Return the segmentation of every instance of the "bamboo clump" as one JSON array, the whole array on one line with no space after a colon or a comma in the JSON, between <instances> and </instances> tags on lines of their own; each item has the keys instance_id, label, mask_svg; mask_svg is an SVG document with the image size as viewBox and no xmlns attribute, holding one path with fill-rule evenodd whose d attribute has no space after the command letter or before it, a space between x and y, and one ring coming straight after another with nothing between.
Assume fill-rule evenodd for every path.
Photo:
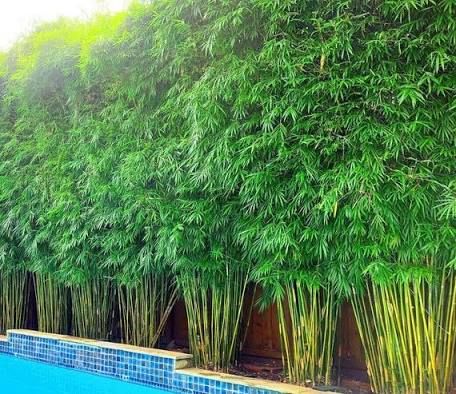
<instances>
[{"instance_id":1,"label":"bamboo clump","mask_svg":"<svg viewBox=\"0 0 456 394\"><path fill-rule=\"evenodd\" d=\"M285 295L277 304L279 327L282 345L283 362L291 383L312 383L312 385L325 384L327 385L331 383L336 326L339 314L339 303L332 291L321 288L309 287L299 281L288 281L285 286Z\"/></svg>"},{"instance_id":2,"label":"bamboo clump","mask_svg":"<svg viewBox=\"0 0 456 394\"><path fill-rule=\"evenodd\" d=\"M105 338L111 336L110 320L120 314L124 342L155 343L162 328L153 305L165 319L169 305L160 292L162 284L135 285L138 279L157 270L175 274L177 288L187 307L191 347L200 366L224 370L236 361L243 335L243 299L247 284L262 286L262 303L279 302L284 360L292 382L317 384L329 382L338 295L354 303L374 389L381 393L430 393L448 391L454 364L454 272L455 267L456 172L455 147L456 16L454 0L299 1L259 0L156 0L140 2L122 12L76 21L61 20L38 27L0 55L0 269L2 273L22 268L34 274L39 330ZM3 302L3 320L23 321L20 278L7 278ZM443 265L431 280L418 278L432 253ZM325 285L324 291L287 281L308 278ZM112 279L110 285L90 282L92 275ZM404 281L403 272L414 272L413 277Z\"/></svg>"},{"instance_id":3,"label":"bamboo clump","mask_svg":"<svg viewBox=\"0 0 456 394\"><path fill-rule=\"evenodd\" d=\"M144 277L138 285L132 286L119 285L118 292L119 309L122 335L122 342L145 347L155 347L158 343L160 337L178 296L176 285L166 274L152 274Z\"/></svg>"},{"instance_id":4,"label":"bamboo clump","mask_svg":"<svg viewBox=\"0 0 456 394\"><path fill-rule=\"evenodd\" d=\"M35 273L34 278L35 293L36 299L37 311L38 331L61 334L67 334L69 327L69 294L68 289L51 274L47 274Z\"/></svg>"},{"instance_id":5,"label":"bamboo clump","mask_svg":"<svg viewBox=\"0 0 456 394\"><path fill-rule=\"evenodd\" d=\"M450 391L455 368L456 338L456 274L445 269L437 280L430 282L423 279L414 279L400 283L380 284L369 284L365 295L355 295L352 300L356 318L366 355L367 364L373 392L384 394L444 394Z\"/></svg>"},{"instance_id":6,"label":"bamboo clump","mask_svg":"<svg viewBox=\"0 0 456 394\"><path fill-rule=\"evenodd\" d=\"M24 270L17 270L9 272L0 272L0 333L5 334L8 329L24 328L26 321L27 311L26 298L29 292L29 282L28 273Z\"/></svg>"},{"instance_id":7,"label":"bamboo clump","mask_svg":"<svg viewBox=\"0 0 456 394\"><path fill-rule=\"evenodd\" d=\"M233 362L239 347L240 334L244 299L248 282L248 274L240 269L228 269L216 278L208 279L197 273L183 273L178 276L178 282L182 292L186 307L188 323L190 349L194 356L195 364L198 366L215 370L227 371Z\"/></svg>"},{"instance_id":8,"label":"bamboo clump","mask_svg":"<svg viewBox=\"0 0 456 394\"><path fill-rule=\"evenodd\" d=\"M100 339L104 340L109 338L112 330L112 304L114 295L111 281L104 278L93 278L82 284L71 286L72 312L72 322L74 335L85 338Z\"/></svg>"}]
</instances>

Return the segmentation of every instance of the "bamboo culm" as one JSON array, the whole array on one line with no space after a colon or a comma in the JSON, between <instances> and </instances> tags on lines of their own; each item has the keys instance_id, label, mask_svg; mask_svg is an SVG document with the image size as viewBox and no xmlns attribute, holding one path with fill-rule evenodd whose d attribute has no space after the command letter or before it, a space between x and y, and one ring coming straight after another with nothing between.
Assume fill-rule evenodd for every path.
<instances>
[{"instance_id":1,"label":"bamboo culm","mask_svg":"<svg viewBox=\"0 0 456 394\"><path fill-rule=\"evenodd\" d=\"M0 272L0 333L5 334L8 329L19 329L25 327L27 311L26 298L29 292L29 280L28 273L24 270L14 270L16 271L4 272Z\"/></svg>"},{"instance_id":2,"label":"bamboo culm","mask_svg":"<svg viewBox=\"0 0 456 394\"><path fill-rule=\"evenodd\" d=\"M178 296L177 288L175 283L166 273L145 276L140 283L133 286L118 285L118 291L119 309L122 332L122 342L138 346L152 347L156 346L162 333L168 318L174 306Z\"/></svg>"},{"instance_id":3,"label":"bamboo culm","mask_svg":"<svg viewBox=\"0 0 456 394\"><path fill-rule=\"evenodd\" d=\"M454 271L444 270L438 278L430 282L423 279L412 279L403 283L370 284L364 295L355 294L352 300L356 320L365 352L372 389L375 393L387 394L444 394L450 392L455 367L456 339L456 275Z\"/></svg>"},{"instance_id":4,"label":"bamboo culm","mask_svg":"<svg viewBox=\"0 0 456 394\"><path fill-rule=\"evenodd\" d=\"M339 312L339 302L332 291L322 288L309 287L297 280L293 280L286 283L284 297L277 303L280 337L281 335L283 361L289 380L294 383L315 385L331 383L336 329Z\"/></svg>"},{"instance_id":5,"label":"bamboo culm","mask_svg":"<svg viewBox=\"0 0 456 394\"><path fill-rule=\"evenodd\" d=\"M67 288L50 274L35 273L34 278L34 283L36 299L37 311L38 331L61 334L68 334L69 324L69 318L68 314L69 308L69 293Z\"/></svg>"},{"instance_id":6,"label":"bamboo culm","mask_svg":"<svg viewBox=\"0 0 456 394\"><path fill-rule=\"evenodd\" d=\"M226 271L214 280L208 280L199 273L193 272L181 273L178 277L178 283L182 292L187 312L190 348L194 356L195 364L198 366L215 370L227 371L235 360L240 344L240 330L243 314L243 304L248 282L248 272L241 269L232 269L227 267Z\"/></svg>"},{"instance_id":7,"label":"bamboo culm","mask_svg":"<svg viewBox=\"0 0 456 394\"><path fill-rule=\"evenodd\" d=\"M86 338L106 340L111 337L113 313L113 304L114 292L112 284L109 279L101 278L92 278L85 283L71 286L72 314L72 323L74 335Z\"/></svg>"}]
</instances>

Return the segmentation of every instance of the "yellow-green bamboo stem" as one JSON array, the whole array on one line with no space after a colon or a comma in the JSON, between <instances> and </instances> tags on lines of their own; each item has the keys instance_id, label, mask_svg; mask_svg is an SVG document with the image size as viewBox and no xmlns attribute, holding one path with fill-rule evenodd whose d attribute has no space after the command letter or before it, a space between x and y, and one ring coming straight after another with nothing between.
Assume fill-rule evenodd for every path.
<instances>
[{"instance_id":1,"label":"yellow-green bamboo stem","mask_svg":"<svg viewBox=\"0 0 456 394\"><path fill-rule=\"evenodd\" d=\"M73 334L80 337L95 339L109 339L112 327L112 314L113 290L111 281L103 278L92 278L85 283L71 286L72 312Z\"/></svg>"},{"instance_id":2,"label":"yellow-green bamboo stem","mask_svg":"<svg viewBox=\"0 0 456 394\"><path fill-rule=\"evenodd\" d=\"M285 286L285 297L277 303L279 326L279 330L282 344L283 360L290 382L301 384L330 384L338 313L339 313L339 305L333 293L322 288L310 288L298 281L290 281Z\"/></svg>"},{"instance_id":3,"label":"yellow-green bamboo stem","mask_svg":"<svg viewBox=\"0 0 456 394\"><path fill-rule=\"evenodd\" d=\"M28 275L25 270L15 270L17 271L5 272L0 272L0 333L5 334L8 329L23 328L26 322L26 300L29 290L29 284Z\"/></svg>"},{"instance_id":4,"label":"yellow-green bamboo stem","mask_svg":"<svg viewBox=\"0 0 456 394\"><path fill-rule=\"evenodd\" d=\"M195 364L201 367L226 371L234 361L240 345L240 328L243 315L243 304L248 282L248 272L241 270L231 269L227 267L225 272L217 274L213 281L209 281L197 272L178 274L178 284L182 291L187 313L190 349L194 355Z\"/></svg>"},{"instance_id":5,"label":"yellow-green bamboo stem","mask_svg":"<svg viewBox=\"0 0 456 394\"><path fill-rule=\"evenodd\" d=\"M34 276L34 282L36 299L38 327L39 331L62 334L68 334L68 291L64 285L60 283L50 274L40 274L36 273Z\"/></svg>"},{"instance_id":6,"label":"yellow-green bamboo stem","mask_svg":"<svg viewBox=\"0 0 456 394\"><path fill-rule=\"evenodd\" d=\"M456 336L456 273L444 270L436 280L428 282L422 279L413 279L404 283L392 283L385 285L370 284L365 295L355 294L352 300L358 327L365 351L372 390L376 393L387 394L444 394L449 393L455 368Z\"/></svg>"},{"instance_id":7,"label":"yellow-green bamboo stem","mask_svg":"<svg viewBox=\"0 0 456 394\"><path fill-rule=\"evenodd\" d=\"M147 347L155 347L162 333L168 318L177 299L177 289L174 282L166 273L160 274L157 273L143 278L140 283L133 287L129 287L121 285L118 289L120 321L121 321L122 341L133 345Z\"/></svg>"}]
</instances>

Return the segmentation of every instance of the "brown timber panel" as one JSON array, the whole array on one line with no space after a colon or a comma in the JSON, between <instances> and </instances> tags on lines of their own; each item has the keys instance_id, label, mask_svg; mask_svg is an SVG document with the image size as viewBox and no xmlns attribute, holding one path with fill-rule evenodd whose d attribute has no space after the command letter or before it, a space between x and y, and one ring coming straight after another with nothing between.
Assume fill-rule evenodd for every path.
<instances>
[{"instance_id":1,"label":"brown timber panel","mask_svg":"<svg viewBox=\"0 0 456 394\"><path fill-rule=\"evenodd\" d=\"M254 289L248 289L245 308L247 316L252 299L254 303L249 323L245 334L242 355L269 358L281 359L281 345L276 305L272 305L261 312L256 304L262 293L257 289L255 298L253 298ZM338 341L337 352L340 355L342 368L365 370L366 368L360 340L351 306L347 302L342 306L341 317L341 322ZM177 302L171 317L172 335L177 346L188 346L188 330L185 307L184 303L181 300Z\"/></svg>"},{"instance_id":2,"label":"brown timber panel","mask_svg":"<svg viewBox=\"0 0 456 394\"><path fill-rule=\"evenodd\" d=\"M335 367L339 372L342 386L352 387L351 380L367 382L367 376L366 365L362 346L352 308L349 303L343 303L341 311L341 316L335 352ZM249 324L245 333L244 345L240 356L261 357L275 359L281 359L281 349L276 307L272 306L263 311L254 306ZM178 347L188 347L188 329L184 302L180 301L176 305L170 320L172 336ZM253 289L249 289L246 299L246 309L247 313L252 300L256 303L260 295L259 290L253 299ZM456 387L451 393L456 394Z\"/></svg>"},{"instance_id":3,"label":"brown timber panel","mask_svg":"<svg viewBox=\"0 0 456 394\"><path fill-rule=\"evenodd\" d=\"M188 334L188 329L187 316L183 300L178 300L174 308L171 318L172 332L175 343L178 347L189 347Z\"/></svg>"},{"instance_id":4,"label":"brown timber panel","mask_svg":"<svg viewBox=\"0 0 456 394\"><path fill-rule=\"evenodd\" d=\"M344 369L349 369L365 371L367 367L366 366L362 345L355 318L352 307L349 303L344 303L341 309L340 328L338 338L338 348L340 352L341 362L341 367Z\"/></svg>"},{"instance_id":5,"label":"brown timber panel","mask_svg":"<svg viewBox=\"0 0 456 394\"><path fill-rule=\"evenodd\" d=\"M245 339L241 355L281 359L281 347L277 314L277 310L275 305L268 307L266 310L262 311L255 305L261 295L261 291L257 290L254 299L253 297L254 293L253 289L249 289L248 294L248 301L245 309L249 309L250 305L249 303L253 300L254 304L251 315L249 324L245 335Z\"/></svg>"}]
</instances>

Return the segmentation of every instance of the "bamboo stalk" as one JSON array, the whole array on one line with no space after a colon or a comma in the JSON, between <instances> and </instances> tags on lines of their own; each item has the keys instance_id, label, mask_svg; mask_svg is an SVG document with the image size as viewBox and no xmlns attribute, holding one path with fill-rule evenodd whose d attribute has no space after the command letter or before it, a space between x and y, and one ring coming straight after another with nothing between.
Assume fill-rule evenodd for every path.
<instances>
[{"instance_id":1,"label":"bamboo stalk","mask_svg":"<svg viewBox=\"0 0 456 394\"><path fill-rule=\"evenodd\" d=\"M167 320L177 299L177 289L174 282L165 273L159 274L158 273L143 278L140 283L133 287L129 287L122 285L118 287L119 310L121 322L122 338L123 342L138 346L151 347L156 346L165 326Z\"/></svg>"},{"instance_id":2,"label":"bamboo stalk","mask_svg":"<svg viewBox=\"0 0 456 394\"><path fill-rule=\"evenodd\" d=\"M243 303L248 281L248 273L241 269L231 269L218 273L208 280L207 276L197 272L184 272L178 274L178 285L182 291L187 313L189 332L189 341L191 350L194 355L195 365L202 367L226 371L233 362L240 344L240 329L243 312Z\"/></svg>"},{"instance_id":3,"label":"bamboo stalk","mask_svg":"<svg viewBox=\"0 0 456 394\"><path fill-rule=\"evenodd\" d=\"M35 273L34 278L35 292L36 298L38 327L39 331L62 334L67 334L69 325L68 316L68 292L64 285L60 283L50 274L41 274Z\"/></svg>"},{"instance_id":4,"label":"bamboo stalk","mask_svg":"<svg viewBox=\"0 0 456 394\"><path fill-rule=\"evenodd\" d=\"M103 278L92 278L85 283L71 286L71 294L73 317L73 334L80 337L95 339L109 339L112 327L112 311L113 289L110 281Z\"/></svg>"},{"instance_id":5,"label":"bamboo stalk","mask_svg":"<svg viewBox=\"0 0 456 394\"><path fill-rule=\"evenodd\" d=\"M456 304L455 273L443 270L438 279L428 282L423 279L412 279L405 283L390 283L386 285L369 284L365 295L355 294L352 300L355 316L366 356L372 389L375 393L444 394L449 392L455 368L454 364L456 347Z\"/></svg>"},{"instance_id":6,"label":"bamboo stalk","mask_svg":"<svg viewBox=\"0 0 456 394\"><path fill-rule=\"evenodd\" d=\"M27 272L24 270L15 270L17 271L4 272L0 272L0 333L5 334L8 329L21 328L25 327L27 310L26 307L26 296L28 295L29 287L29 282Z\"/></svg>"},{"instance_id":7,"label":"bamboo stalk","mask_svg":"<svg viewBox=\"0 0 456 394\"><path fill-rule=\"evenodd\" d=\"M306 384L310 382L314 385L323 384L330 384L332 374L333 354L335 342L335 333L339 307L332 292L322 288L309 288L298 281L291 281L285 284L285 297L277 303L279 326L284 361L289 379L292 383Z\"/></svg>"}]
</instances>

